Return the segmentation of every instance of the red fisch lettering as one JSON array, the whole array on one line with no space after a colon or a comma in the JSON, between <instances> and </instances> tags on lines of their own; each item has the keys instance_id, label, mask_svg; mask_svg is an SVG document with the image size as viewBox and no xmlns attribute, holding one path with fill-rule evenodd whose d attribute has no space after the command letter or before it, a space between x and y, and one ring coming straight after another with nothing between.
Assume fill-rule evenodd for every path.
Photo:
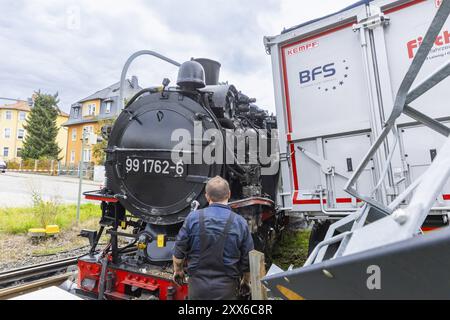
<instances>
[{"instance_id":1,"label":"red fisch lettering","mask_svg":"<svg viewBox=\"0 0 450 320\"><path fill-rule=\"evenodd\" d=\"M415 54L416 51L422 43L423 39L422 37L418 37L418 38L407 42L406 47L407 45L407 51L409 59L410 59L414 58ZM437 47L445 45L450 44L450 32L446 29L442 34L437 37L434 43Z\"/></svg>"}]
</instances>

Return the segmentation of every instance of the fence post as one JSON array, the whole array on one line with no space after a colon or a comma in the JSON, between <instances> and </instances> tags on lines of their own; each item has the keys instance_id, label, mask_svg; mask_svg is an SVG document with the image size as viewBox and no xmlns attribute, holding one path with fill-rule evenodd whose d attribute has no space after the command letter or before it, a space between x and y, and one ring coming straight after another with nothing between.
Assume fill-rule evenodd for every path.
<instances>
[{"instance_id":1,"label":"fence post","mask_svg":"<svg viewBox=\"0 0 450 320\"><path fill-rule=\"evenodd\" d=\"M23 160L21 158L19 165L19 171L22 171L22 164Z\"/></svg>"},{"instance_id":2,"label":"fence post","mask_svg":"<svg viewBox=\"0 0 450 320\"><path fill-rule=\"evenodd\" d=\"M262 285L261 280L266 274L264 258L264 254L256 250L252 250L249 254L250 272L251 290L252 300L267 300L267 293L265 287Z\"/></svg>"},{"instance_id":3,"label":"fence post","mask_svg":"<svg viewBox=\"0 0 450 320\"><path fill-rule=\"evenodd\" d=\"M57 164L57 170L56 175L59 176L60 174L60 161L58 161Z\"/></svg>"},{"instance_id":4,"label":"fence post","mask_svg":"<svg viewBox=\"0 0 450 320\"><path fill-rule=\"evenodd\" d=\"M37 172L38 162L37 158L35 161L34 171Z\"/></svg>"},{"instance_id":5,"label":"fence post","mask_svg":"<svg viewBox=\"0 0 450 320\"><path fill-rule=\"evenodd\" d=\"M53 169L54 171L54 161L52 158L51 162L50 167L51 165L50 171L50 175L53 176L54 174Z\"/></svg>"}]
</instances>

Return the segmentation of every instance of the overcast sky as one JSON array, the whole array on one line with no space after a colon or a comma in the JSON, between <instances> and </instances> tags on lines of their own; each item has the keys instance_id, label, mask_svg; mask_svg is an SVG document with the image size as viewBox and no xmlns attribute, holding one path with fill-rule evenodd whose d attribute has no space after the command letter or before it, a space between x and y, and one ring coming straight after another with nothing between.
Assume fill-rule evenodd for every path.
<instances>
[{"instance_id":1,"label":"overcast sky","mask_svg":"<svg viewBox=\"0 0 450 320\"><path fill-rule=\"evenodd\" d=\"M118 81L124 62L135 51L145 49L155 50L175 60L182 62L193 57L206 57L220 61L222 65L221 81L228 81L247 94L257 99L260 106L270 110L274 110L270 57L265 53L262 36L279 34L284 27L289 27L339 10L357 0L243 0L193 0L189 1L173 0L146 1L142 0L113 1L99 0L64 1L60 0L0 0L0 97L20 98L25 99L38 89L48 93L59 92L61 109L68 111L71 104L92 93ZM169 77L175 85L177 71L175 67L145 56L137 59L127 75L138 75L142 87L160 84L163 77Z\"/></svg>"}]
</instances>

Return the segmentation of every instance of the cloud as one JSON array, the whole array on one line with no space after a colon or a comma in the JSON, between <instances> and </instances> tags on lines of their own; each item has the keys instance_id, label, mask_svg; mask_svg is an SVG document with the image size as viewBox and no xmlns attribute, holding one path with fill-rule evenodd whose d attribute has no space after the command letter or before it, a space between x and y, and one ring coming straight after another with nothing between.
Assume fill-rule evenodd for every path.
<instances>
[{"instance_id":1,"label":"cloud","mask_svg":"<svg viewBox=\"0 0 450 320\"><path fill-rule=\"evenodd\" d=\"M72 103L119 80L122 67L128 56L137 50L148 49L157 51L181 62L192 57L208 57L222 62L221 80L227 80L249 95L258 99L259 104L274 112L271 65L270 57L265 53L262 40L264 35L277 35L282 29L336 11L350 4L354 0L325 0L313 2L304 0L267 1L255 0L178 1L174 0L156 1L130 0L126 2L100 0L92 1L87 0L75 1L41 0L32 1L18 0L3 0L0 5L0 48L2 55L0 62L0 96L25 99L36 89L51 93L59 91L62 109L67 111ZM137 74L143 86L159 84L164 77L169 77L175 83L177 70L172 66L147 57L141 57L131 66L129 74Z\"/></svg>"}]
</instances>

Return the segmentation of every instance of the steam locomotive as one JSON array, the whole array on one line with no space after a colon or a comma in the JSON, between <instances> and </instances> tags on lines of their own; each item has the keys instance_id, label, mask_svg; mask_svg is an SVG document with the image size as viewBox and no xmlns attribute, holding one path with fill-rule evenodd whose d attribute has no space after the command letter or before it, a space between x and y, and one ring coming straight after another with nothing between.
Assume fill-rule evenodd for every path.
<instances>
[{"instance_id":1,"label":"steam locomotive","mask_svg":"<svg viewBox=\"0 0 450 320\"><path fill-rule=\"evenodd\" d=\"M105 164L106 180L103 190L84 193L87 199L101 201L102 214L99 231L83 230L80 234L89 239L91 246L90 254L79 259L77 293L99 299L185 299L187 295L187 285L178 286L172 280L172 250L177 234L190 210L207 206L204 192L206 181L219 174L229 182L231 190L230 206L247 220L257 249L269 255L272 246L283 227L285 218L282 212L278 212L274 203L278 178L278 163L276 159L276 118L254 104L256 100L250 98L228 83L219 83L220 63L207 59L193 59L182 64L178 71L177 86L170 88L168 79L164 79L162 86L144 89L130 100L111 128L105 127L103 131L108 141ZM109 243L103 250L97 250L100 238L105 231L109 236ZM267 145L262 150L250 148L252 141ZM212 156L215 161L205 161L204 154ZM272 159L269 163L264 159Z\"/></svg>"}]
</instances>

